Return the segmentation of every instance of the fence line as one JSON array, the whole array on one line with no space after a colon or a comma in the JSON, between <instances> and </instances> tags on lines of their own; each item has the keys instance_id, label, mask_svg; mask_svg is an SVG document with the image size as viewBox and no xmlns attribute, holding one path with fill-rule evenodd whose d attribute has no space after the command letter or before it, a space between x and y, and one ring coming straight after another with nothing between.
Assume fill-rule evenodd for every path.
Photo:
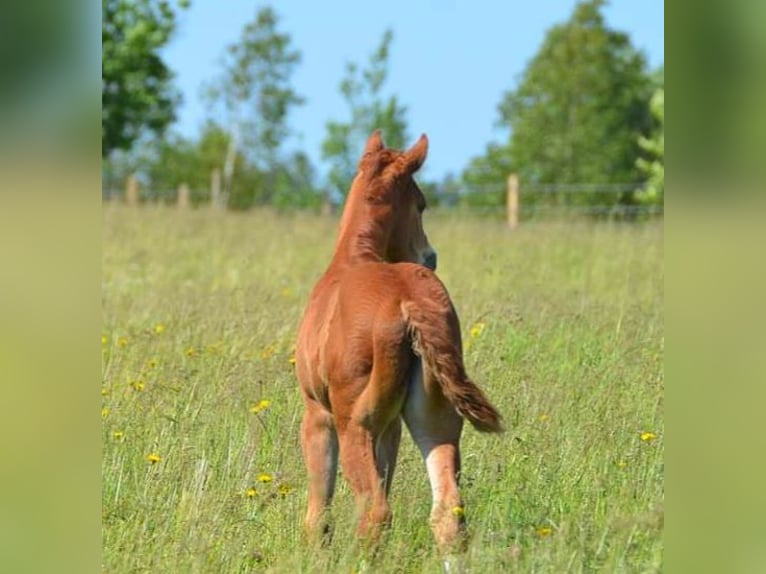
<instances>
[{"instance_id":1,"label":"fence line","mask_svg":"<svg viewBox=\"0 0 766 574\"><path fill-rule=\"evenodd\" d=\"M566 198L584 194L610 196L636 192L643 188L642 184L636 182L618 183L531 184L525 186L516 174L509 174L505 186L499 184L457 185L452 193L444 194L445 203L439 207L446 210L454 208L478 213L504 215L508 228L515 229L523 220L546 216L602 216L632 218L639 216L655 216L664 214L664 204L601 202L596 204L572 202ZM212 170L209 189L191 189L184 182L175 190L164 189L142 190L135 176L128 177L123 190L106 187L102 189L103 200L123 199L127 205L137 205L141 200L174 202L182 210L191 205L205 203L221 208L221 176L219 170ZM332 207L326 199L320 211L324 214L332 213ZM494 196L491 202L481 205L481 196ZM474 205L460 201L468 197L478 199Z\"/></svg>"},{"instance_id":2,"label":"fence line","mask_svg":"<svg viewBox=\"0 0 766 574\"><path fill-rule=\"evenodd\" d=\"M605 194L619 194L643 189L644 184L640 182L628 182L626 183L584 183L562 184L534 184L524 183L523 188L524 193L545 194L575 194L582 193ZM502 193L505 188L504 184L499 183L473 184L455 183L457 195Z\"/></svg>"},{"instance_id":3,"label":"fence line","mask_svg":"<svg viewBox=\"0 0 766 574\"><path fill-rule=\"evenodd\" d=\"M573 184L534 184L525 186L525 191L536 193L553 194L599 193L610 194L618 194L635 191L642 188L642 183L610 183L606 184L588 183L575 183Z\"/></svg>"}]
</instances>

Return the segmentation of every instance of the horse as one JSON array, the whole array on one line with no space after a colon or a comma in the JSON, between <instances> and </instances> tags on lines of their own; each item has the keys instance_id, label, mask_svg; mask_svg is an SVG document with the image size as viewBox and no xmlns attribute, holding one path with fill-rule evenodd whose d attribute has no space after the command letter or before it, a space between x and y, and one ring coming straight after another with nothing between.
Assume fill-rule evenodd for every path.
<instances>
[{"instance_id":1,"label":"horse","mask_svg":"<svg viewBox=\"0 0 766 574\"><path fill-rule=\"evenodd\" d=\"M312 291L299 328L296 349L296 373L305 407L301 427L302 450L308 475L308 502L304 525L311 539L327 542L331 532L328 515L335 487L338 461L354 495L359 513L358 536L374 545L393 518L388 499L395 468L403 420L425 461L433 498L430 522L438 548L448 552L463 545L466 518L458 486L461 465L459 444L464 418L480 431L490 433L502 432L502 416L466 373L463 361L459 319L446 289L435 273L437 257L423 229L422 216L427 199L412 177L425 161L429 142L425 134L406 152L385 147L378 129L368 138L345 204L331 261Z\"/></svg>"}]
</instances>

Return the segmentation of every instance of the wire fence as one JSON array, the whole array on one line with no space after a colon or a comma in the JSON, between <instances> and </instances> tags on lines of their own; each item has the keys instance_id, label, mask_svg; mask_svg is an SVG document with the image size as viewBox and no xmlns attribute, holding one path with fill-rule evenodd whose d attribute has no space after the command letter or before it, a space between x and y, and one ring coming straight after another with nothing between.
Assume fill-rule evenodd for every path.
<instances>
[{"instance_id":1,"label":"wire fence","mask_svg":"<svg viewBox=\"0 0 766 574\"><path fill-rule=\"evenodd\" d=\"M430 190L432 208L441 212L455 211L499 218L506 218L511 228L525 220L582 217L588 218L636 220L665 215L663 198L648 201L643 195L643 183L614 183L522 184L512 175L507 182L471 185L456 182L448 188L440 187ZM102 187L102 197L105 202L124 202L130 205L142 203L176 205L182 207L211 205L213 196L211 189L191 188L182 184L178 189L142 187L135 181L130 179L124 188L109 186ZM340 206L332 203L317 194L316 204L325 213L337 212Z\"/></svg>"}]
</instances>

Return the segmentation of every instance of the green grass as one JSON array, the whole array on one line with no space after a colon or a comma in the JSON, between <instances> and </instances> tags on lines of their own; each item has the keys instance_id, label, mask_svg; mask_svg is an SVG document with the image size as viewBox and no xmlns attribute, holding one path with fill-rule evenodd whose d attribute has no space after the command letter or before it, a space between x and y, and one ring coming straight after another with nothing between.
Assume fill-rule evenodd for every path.
<instances>
[{"instance_id":1,"label":"green grass","mask_svg":"<svg viewBox=\"0 0 766 574\"><path fill-rule=\"evenodd\" d=\"M360 562L353 540L353 503L347 486L340 480L334 508L336 536L329 550L313 551L304 544L301 530L306 481L298 442L301 404L289 356L306 297L331 255L336 222L308 215L228 214L146 207L134 210L108 205L104 209L103 282L103 568L105 572L351 572ZM481 435L467 427L462 443L464 466L462 489L472 539L463 561L471 572L659 572L663 563L663 280L663 234L661 224L631 225L535 223L511 233L495 222L428 213L424 224L439 255L440 275L450 291L462 320L468 370L504 414L508 431L499 437ZM424 466L409 437L404 437L392 494L394 525L371 572L440 572L428 522L431 497ZM271 405L256 414L250 408L265 398ZM469 328L483 322L482 333L472 338ZM270 483L258 482L261 472L274 477ZM162 457L156 464L146 459L152 452ZM642 441L645 430L657 437Z\"/></svg>"}]
</instances>

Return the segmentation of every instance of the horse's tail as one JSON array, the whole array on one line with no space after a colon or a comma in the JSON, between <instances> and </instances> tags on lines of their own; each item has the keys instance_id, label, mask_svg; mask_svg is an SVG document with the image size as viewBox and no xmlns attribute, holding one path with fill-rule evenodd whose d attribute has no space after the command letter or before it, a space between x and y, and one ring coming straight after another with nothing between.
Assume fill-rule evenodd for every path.
<instances>
[{"instance_id":1,"label":"horse's tail","mask_svg":"<svg viewBox=\"0 0 766 574\"><path fill-rule=\"evenodd\" d=\"M461 416L466 419L480 432L497 433L504 431L500 414L477 385L467 375L463 362L459 321L456 313L443 286L439 283L440 293L435 293L430 289L432 295L437 295L436 300L431 297L416 301L407 301L402 304L402 310L411 335L414 352L421 357L424 364L424 377L429 376L436 380L443 394Z\"/></svg>"}]
</instances>

